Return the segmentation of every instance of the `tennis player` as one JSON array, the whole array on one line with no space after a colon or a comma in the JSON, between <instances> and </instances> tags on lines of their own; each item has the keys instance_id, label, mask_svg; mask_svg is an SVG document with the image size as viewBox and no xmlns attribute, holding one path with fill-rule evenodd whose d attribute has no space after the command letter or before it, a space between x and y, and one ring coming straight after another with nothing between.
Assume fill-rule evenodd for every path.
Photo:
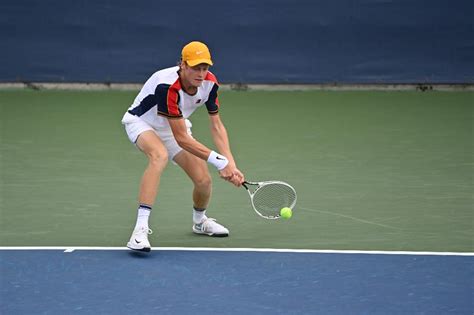
<instances>
[{"instance_id":1,"label":"tennis player","mask_svg":"<svg viewBox=\"0 0 474 315\"><path fill-rule=\"evenodd\" d=\"M183 47L180 65L155 72L146 82L130 107L123 117L122 121L129 139L149 159L140 184L138 213L135 227L127 247L133 250L149 252L151 247L147 236L153 232L149 229L148 220L159 189L160 177L169 159L182 168L194 184L192 197L193 203L193 224L192 229L194 233L212 236L229 236L229 230L215 220L206 216L206 210L211 196L212 184L206 162L214 166L222 178L239 187L244 180L244 175L237 167L230 148L227 132L219 116L218 82L215 76L208 70L213 64L209 49L204 43L193 41ZM218 152L210 149L192 137L191 123L188 119L194 111L201 107L205 107L209 113L211 135Z\"/></svg>"}]
</instances>

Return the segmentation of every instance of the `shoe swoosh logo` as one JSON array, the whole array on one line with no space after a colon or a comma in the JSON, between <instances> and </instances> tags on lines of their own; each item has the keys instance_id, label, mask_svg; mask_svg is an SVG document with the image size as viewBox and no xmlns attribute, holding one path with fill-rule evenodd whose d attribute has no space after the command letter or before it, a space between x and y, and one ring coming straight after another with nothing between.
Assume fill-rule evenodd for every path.
<instances>
[{"instance_id":1,"label":"shoe swoosh logo","mask_svg":"<svg viewBox=\"0 0 474 315\"><path fill-rule=\"evenodd\" d=\"M139 244L142 242L135 239L135 241L138 245Z\"/></svg>"}]
</instances>

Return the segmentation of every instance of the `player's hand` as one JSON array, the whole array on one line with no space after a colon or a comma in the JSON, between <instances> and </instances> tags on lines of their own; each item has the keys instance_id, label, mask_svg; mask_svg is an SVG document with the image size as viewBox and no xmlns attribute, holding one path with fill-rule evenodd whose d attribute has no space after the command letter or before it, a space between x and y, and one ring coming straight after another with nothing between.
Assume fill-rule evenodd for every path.
<instances>
[{"instance_id":1,"label":"player's hand","mask_svg":"<svg viewBox=\"0 0 474 315\"><path fill-rule=\"evenodd\" d=\"M238 187L240 187L244 180L244 177L242 173L234 166L236 165L232 165L229 163L225 168L220 171L219 172L220 177L227 181L231 182L233 184Z\"/></svg>"},{"instance_id":2,"label":"player's hand","mask_svg":"<svg viewBox=\"0 0 474 315\"><path fill-rule=\"evenodd\" d=\"M236 180L236 184L233 185L236 185L238 187L240 187L245 180L244 174L238 169L236 167L234 173L234 177Z\"/></svg>"},{"instance_id":3,"label":"player's hand","mask_svg":"<svg viewBox=\"0 0 474 315\"><path fill-rule=\"evenodd\" d=\"M232 165L231 167L230 162L225 168L219 171L219 176L225 180L230 181L230 180L233 176L234 171Z\"/></svg>"}]
</instances>

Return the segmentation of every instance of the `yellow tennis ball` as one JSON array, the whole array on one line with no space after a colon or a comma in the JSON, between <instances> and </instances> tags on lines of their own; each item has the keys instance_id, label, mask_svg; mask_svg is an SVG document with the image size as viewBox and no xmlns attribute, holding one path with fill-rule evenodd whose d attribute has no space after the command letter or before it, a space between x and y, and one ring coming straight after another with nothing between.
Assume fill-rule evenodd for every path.
<instances>
[{"instance_id":1,"label":"yellow tennis ball","mask_svg":"<svg viewBox=\"0 0 474 315\"><path fill-rule=\"evenodd\" d=\"M287 207L285 207L280 210L280 215L282 218L289 219L292 217L292 209Z\"/></svg>"}]
</instances>

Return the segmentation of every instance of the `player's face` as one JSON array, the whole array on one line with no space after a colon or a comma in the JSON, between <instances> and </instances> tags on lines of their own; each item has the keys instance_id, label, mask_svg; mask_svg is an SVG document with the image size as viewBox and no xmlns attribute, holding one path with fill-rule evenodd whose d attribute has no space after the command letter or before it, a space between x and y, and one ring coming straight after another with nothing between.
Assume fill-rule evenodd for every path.
<instances>
[{"instance_id":1,"label":"player's face","mask_svg":"<svg viewBox=\"0 0 474 315\"><path fill-rule=\"evenodd\" d=\"M209 69L209 65L204 63L191 67L185 64L182 68L184 76L184 77L189 84L194 87L200 87L205 78L207 74Z\"/></svg>"}]
</instances>

